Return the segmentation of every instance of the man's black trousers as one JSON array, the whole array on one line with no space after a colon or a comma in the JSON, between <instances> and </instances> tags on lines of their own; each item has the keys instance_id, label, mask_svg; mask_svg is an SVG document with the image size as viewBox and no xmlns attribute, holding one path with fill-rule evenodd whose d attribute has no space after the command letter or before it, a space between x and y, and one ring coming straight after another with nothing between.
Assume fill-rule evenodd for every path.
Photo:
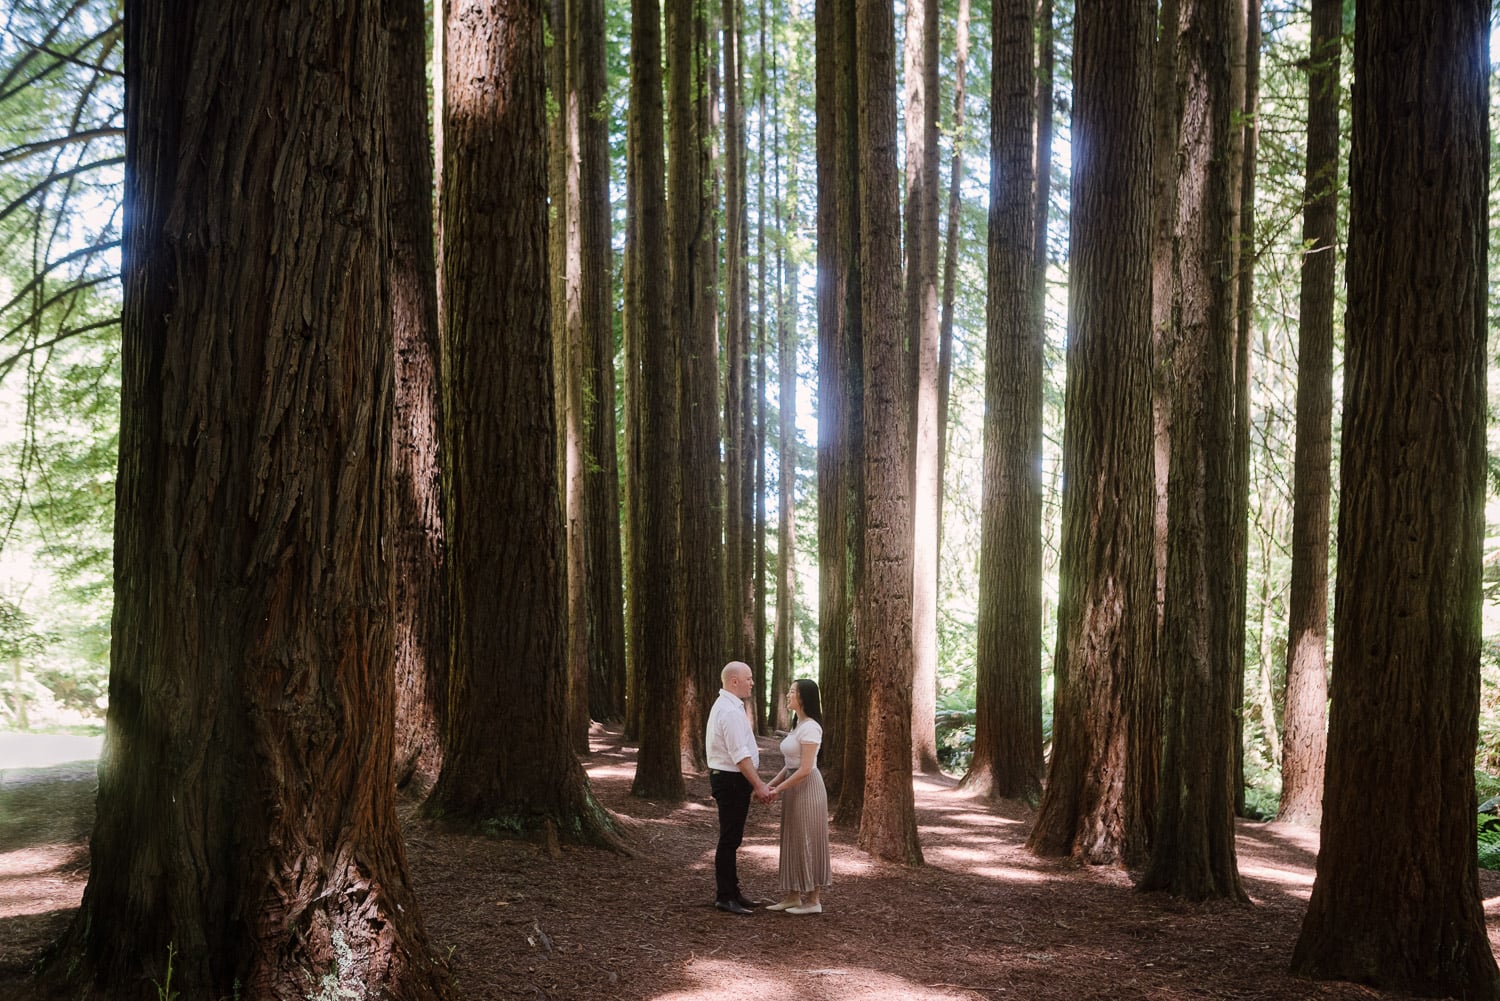
<instances>
[{"instance_id":1,"label":"man's black trousers","mask_svg":"<svg viewBox=\"0 0 1500 1001\"><path fill-rule=\"evenodd\" d=\"M717 804L719 821L719 837L715 854L716 900L721 901L735 899L741 896L737 875L737 851L741 843L752 797L753 788L749 780L737 770L732 772L712 769L710 773L711 792Z\"/></svg>"}]
</instances>

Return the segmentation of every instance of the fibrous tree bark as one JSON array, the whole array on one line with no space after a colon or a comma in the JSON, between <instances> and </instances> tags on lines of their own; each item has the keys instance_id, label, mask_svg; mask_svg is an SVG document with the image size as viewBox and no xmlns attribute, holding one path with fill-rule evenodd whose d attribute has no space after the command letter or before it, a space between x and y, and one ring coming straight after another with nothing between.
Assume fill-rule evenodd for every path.
<instances>
[{"instance_id":1,"label":"fibrous tree bark","mask_svg":"<svg viewBox=\"0 0 1500 1001\"><path fill-rule=\"evenodd\" d=\"M1313 0L1309 63L1309 89L1301 283L1299 301L1296 424L1293 476L1293 515L1284 721L1285 728L1281 766L1282 790L1277 820L1313 826L1321 820L1326 744L1328 578L1331 478L1332 385L1337 237L1339 130L1339 78L1344 0Z\"/></svg>"},{"instance_id":2,"label":"fibrous tree bark","mask_svg":"<svg viewBox=\"0 0 1500 1001\"><path fill-rule=\"evenodd\" d=\"M905 320L908 361L912 478L913 580L912 595L913 699L912 734L913 768L935 774L939 769L935 731L939 525L942 495L939 460L939 408L940 314L938 296L938 223L939 185L938 0L907 0L904 47L906 144L905 272Z\"/></svg>"},{"instance_id":3,"label":"fibrous tree bark","mask_svg":"<svg viewBox=\"0 0 1500 1001\"><path fill-rule=\"evenodd\" d=\"M669 247L671 292L670 327L678 340L681 499L679 507L681 537L679 583L682 596L681 648L685 710L683 750L701 764L706 715L719 689L719 673L725 662L724 485L722 474L715 285L717 266L712 241L714 227L708 137L704 126L709 101L706 12L695 0L666 0L665 23L668 74Z\"/></svg>"},{"instance_id":4,"label":"fibrous tree bark","mask_svg":"<svg viewBox=\"0 0 1500 1001\"><path fill-rule=\"evenodd\" d=\"M1237 688L1236 655L1243 655L1243 630L1236 636L1233 627L1239 609L1234 495L1235 333L1234 297L1238 171L1232 149L1241 95L1233 87L1230 61L1244 23L1237 5L1214 0L1181 0L1177 79L1183 96L1175 237L1178 299L1174 342L1171 348L1172 385L1167 572L1160 654L1166 691L1160 792L1149 865L1138 887L1198 899L1212 897L1245 900L1235 857L1234 813L1238 774L1234 743L1241 693Z\"/></svg>"},{"instance_id":5,"label":"fibrous tree bark","mask_svg":"<svg viewBox=\"0 0 1500 1001\"><path fill-rule=\"evenodd\" d=\"M678 409L676 346L667 287L643 273L639 279L640 399L637 405L639 424L640 554L631 564L640 571L632 586L632 601L639 603L640 636L636 660L640 683L640 745L632 794L676 802L685 795L679 744L682 704L679 647L680 589L676 584L678 549ZM631 38L631 105L638 138L636 216L638 238L636 266L641 268L647 251L667 246L665 183L661 10L657 0L632 0Z\"/></svg>"},{"instance_id":6,"label":"fibrous tree bark","mask_svg":"<svg viewBox=\"0 0 1500 1001\"><path fill-rule=\"evenodd\" d=\"M912 599L911 495L906 398L907 386L901 317L899 181L895 153L896 117L893 0L856 0L856 65L859 154L860 283L864 375L862 476L865 492L864 545L865 563L858 585L854 617L860 676L869 691L865 787L857 844L878 858L911 863L922 862L915 819L911 756L912 670L911 621Z\"/></svg>"},{"instance_id":7,"label":"fibrous tree bark","mask_svg":"<svg viewBox=\"0 0 1500 1001\"><path fill-rule=\"evenodd\" d=\"M441 719L446 706L448 643L445 586L445 538L441 484L441 394L433 213L433 173L427 114L425 20L423 5L412 0L385 0L384 9L390 47L390 99L386 106L387 166L391 248L389 261L395 373L393 452L394 558L395 596L393 617L396 695L395 765L397 785L424 795L436 779L441 763Z\"/></svg>"},{"instance_id":8,"label":"fibrous tree bark","mask_svg":"<svg viewBox=\"0 0 1500 1001\"><path fill-rule=\"evenodd\" d=\"M946 208L947 218L943 261L939 329L938 382L937 481L943 484L946 465L957 277L961 235L960 219L962 203L961 194L964 175L964 153L967 140L966 109L967 68L969 57L970 0L959 0L955 28L954 53L954 105L951 135L953 146ZM941 505L937 512L939 548L941 544L943 519Z\"/></svg>"},{"instance_id":9,"label":"fibrous tree bark","mask_svg":"<svg viewBox=\"0 0 1500 1001\"><path fill-rule=\"evenodd\" d=\"M1035 111L1034 0L995 0L993 6L987 324L983 490L976 669L976 723L972 763L964 783L981 795L1034 800L1041 794L1042 768L1041 637L1042 617L1041 478L1043 344L1035 313L1036 269L1033 132Z\"/></svg>"},{"instance_id":10,"label":"fibrous tree bark","mask_svg":"<svg viewBox=\"0 0 1500 1001\"><path fill-rule=\"evenodd\" d=\"M1482 0L1427 5L1365 0L1356 6L1343 416L1336 595L1326 784L1316 880L1292 961L1293 972L1429 996L1496 999L1500 989L1477 884L1474 765L1480 685L1481 557L1485 523L1488 104L1490 4Z\"/></svg>"},{"instance_id":11,"label":"fibrous tree bark","mask_svg":"<svg viewBox=\"0 0 1500 1001\"><path fill-rule=\"evenodd\" d=\"M190 997L300 997L321 989L367 988L396 999L435 999L445 994L408 880L394 802L393 572L381 544L393 531L392 479L393 371L385 145L389 55L380 3L291 3L216 6L130 0L125 6L126 131L121 430L116 506L115 593L107 732L84 899L51 965L74 996L151 1000L170 963L173 987Z\"/></svg>"},{"instance_id":12,"label":"fibrous tree bark","mask_svg":"<svg viewBox=\"0 0 1500 1001\"><path fill-rule=\"evenodd\" d=\"M540 0L497 0L450 11L447 23L444 194L445 328L449 350L445 443L450 462L444 484L452 542L449 580L453 635L448 727L443 771L424 809L452 823L494 832L611 843L615 825L591 795L586 776L568 744L564 632L563 524L557 491L547 221L544 13Z\"/></svg>"},{"instance_id":13,"label":"fibrous tree bark","mask_svg":"<svg viewBox=\"0 0 1500 1001\"><path fill-rule=\"evenodd\" d=\"M862 353L860 307L858 156L854 62L854 0L819 0L815 7L816 38L815 81L818 127L816 131L818 266L818 428L819 680L825 698L827 781L830 797L837 797L833 820L842 825L857 824L862 808L865 770L865 686L858 679L851 614L862 549L861 478L855 473L862 450Z\"/></svg>"},{"instance_id":14,"label":"fibrous tree bark","mask_svg":"<svg viewBox=\"0 0 1500 1001\"><path fill-rule=\"evenodd\" d=\"M1145 766L1153 732L1152 677L1154 610L1152 606L1149 217L1152 3L1142 0L1083 0L1075 15L1071 261L1067 358L1067 408L1063 448L1063 516L1055 674L1054 743L1049 779L1028 847L1042 855L1070 855L1091 863L1109 863L1140 856L1149 838L1142 805L1154 779Z\"/></svg>"},{"instance_id":15,"label":"fibrous tree bark","mask_svg":"<svg viewBox=\"0 0 1500 1001\"><path fill-rule=\"evenodd\" d=\"M616 413L615 350L612 302L613 262L610 193L610 160L604 0L568 0L570 61L578 103L581 317L583 336L584 473L589 672L587 704L591 718L617 720L623 716L625 693L625 637L623 617L621 531Z\"/></svg>"}]
</instances>

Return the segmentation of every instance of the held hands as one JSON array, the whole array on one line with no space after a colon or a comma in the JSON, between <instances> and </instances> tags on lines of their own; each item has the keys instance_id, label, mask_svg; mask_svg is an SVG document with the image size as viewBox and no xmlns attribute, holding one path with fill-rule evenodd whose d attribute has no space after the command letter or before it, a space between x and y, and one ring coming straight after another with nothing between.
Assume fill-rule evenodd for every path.
<instances>
[{"instance_id":1,"label":"held hands","mask_svg":"<svg viewBox=\"0 0 1500 1001\"><path fill-rule=\"evenodd\" d=\"M762 788L755 793L754 797L757 801L768 805L776 800L779 790L771 786L762 786Z\"/></svg>"}]
</instances>

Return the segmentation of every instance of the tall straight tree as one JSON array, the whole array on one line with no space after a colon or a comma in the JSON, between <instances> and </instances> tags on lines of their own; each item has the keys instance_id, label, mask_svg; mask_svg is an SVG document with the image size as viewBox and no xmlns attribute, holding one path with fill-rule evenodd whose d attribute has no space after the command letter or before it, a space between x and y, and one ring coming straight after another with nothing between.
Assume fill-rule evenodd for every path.
<instances>
[{"instance_id":1,"label":"tall straight tree","mask_svg":"<svg viewBox=\"0 0 1500 1001\"><path fill-rule=\"evenodd\" d=\"M665 186L661 11L658 0L632 0L631 37L631 113L638 141L636 159L638 186L634 201L637 241L633 265L640 275L637 333L640 344L638 463L633 471L639 483L640 553L631 566L639 571L631 586L631 601L639 604L640 632L636 661L641 683L640 741L633 795L679 802L685 794L679 745L682 705L678 647L681 603L675 579L679 541L676 507L679 489L676 340L671 328L668 290L644 272L646 253L668 245Z\"/></svg>"},{"instance_id":2,"label":"tall straight tree","mask_svg":"<svg viewBox=\"0 0 1500 1001\"><path fill-rule=\"evenodd\" d=\"M642 627L644 608L638 597L643 586L643 540L642 485L645 475L641 446L642 402L642 358L645 335L642 319L644 289L640 223L640 164L639 111L634 102L635 72L632 68L630 109L626 131L626 205L621 276L623 292L622 317L623 332L621 386L623 397L624 439L624 566L626 658L625 705L623 733L625 740L638 741L640 736ZM632 40L632 59L636 50Z\"/></svg>"},{"instance_id":3,"label":"tall straight tree","mask_svg":"<svg viewBox=\"0 0 1500 1001\"><path fill-rule=\"evenodd\" d=\"M1054 748L1049 779L1028 847L1043 855L1070 855L1095 864L1139 856L1149 836L1140 805L1151 779L1140 766L1139 745L1148 739L1152 712L1146 698L1153 654L1150 446L1149 180L1150 168L1151 45L1154 5L1150 0L1080 0L1075 15L1071 253L1060 594L1055 664Z\"/></svg>"},{"instance_id":4,"label":"tall straight tree","mask_svg":"<svg viewBox=\"0 0 1500 1001\"><path fill-rule=\"evenodd\" d=\"M961 227L962 187L964 176L964 153L967 140L966 121L966 92L969 52L970 0L958 0L954 47L955 76L954 81L954 104L951 134L953 145L948 187L946 233L943 261L939 329L938 394L938 428L937 432L938 464L937 479L942 484L946 466L956 293ZM941 547L942 511L940 506L937 514L939 541Z\"/></svg>"},{"instance_id":5,"label":"tall straight tree","mask_svg":"<svg viewBox=\"0 0 1500 1001\"><path fill-rule=\"evenodd\" d=\"M1042 768L1041 635L1042 622L1041 481L1043 342L1035 311L1036 269L1033 132L1035 115L1034 0L994 0L992 11L990 182L986 328L984 462L976 671L976 725L972 760L965 784L982 795L1035 800L1041 793Z\"/></svg>"},{"instance_id":6,"label":"tall straight tree","mask_svg":"<svg viewBox=\"0 0 1500 1001\"><path fill-rule=\"evenodd\" d=\"M1232 148L1243 91L1236 93L1229 64L1244 25L1242 6L1220 0L1181 0L1177 74L1184 107L1179 140L1175 271L1179 297L1171 356L1172 369L1167 574L1160 654L1166 693L1160 793L1149 866L1139 886L1192 898L1245 899L1235 860L1234 809L1238 782L1235 716L1241 701L1235 664L1244 640L1232 630L1238 612L1234 489L1235 333L1234 298L1238 172Z\"/></svg>"},{"instance_id":7,"label":"tall straight tree","mask_svg":"<svg viewBox=\"0 0 1500 1001\"><path fill-rule=\"evenodd\" d=\"M444 767L425 809L457 824L594 842L612 841L614 824L594 799L568 741L563 613L563 529L557 487L548 264L544 27L542 0L497 0L450 11L446 26L444 246L446 332L449 350L445 445L451 462L445 484L452 538L450 584L453 649Z\"/></svg>"},{"instance_id":8,"label":"tall straight tree","mask_svg":"<svg viewBox=\"0 0 1500 1001\"><path fill-rule=\"evenodd\" d=\"M754 672L754 475L752 361L749 326L747 148L742 100L742 77L739 21L742 0L722 0L721 9L724 166L725 183L724 306L725 406L724 410L725 546L725 608L719 613L726 628L725 645L735 658L750 662ZM757 685L756 699L759 703L764 694Z\"/></svg>"},{"instance_id":9,"label":"tall straight tree","mask_svg":"<svg viewBox=\"0 0 1500 1001\"><path fill-rule=\"evenodd\" d=\"M1339 82L1344 0L1313 0L1309 62L1309 90L1298 353L1289 618L1279 820L1314 826L1321 820L1326 746L1326 652L1331 463L1332 365L1333 360L1338 198Z\"/></svg>"},{"instance_id":10,"label":"tall straight tree","mask_svg":"<svg viewBox=\"0 0 1500 1001\"><path fill-rule=\"evenodd\" d=\"M388 53L379 3L212 5L131 1L125 4L126 126L122 389L109 710L87 889L53 966L73 996L149 1000L170 963L173 986L190 997L301 997L332 976L340 989L369 989L396 999L434 999L444 994L406 873L394 802L392 576L381 543L394 529L390 504L393 376L387 247L386 117Z\"/></svg>"},{"instance_id":11,"label":"tall straight tree","mask_svg":"<svg viewBox=\"0 0 1500 1001\"><path fill-rule=\"evenodd\" d=\"M589 516L587 508L583 369L586 365L582 241L583 211L581 207L583 111L579 91L579 59L573 35L577 13L576 0L551 0L551 59L553 92L558 108L552 129L551 166L554 177L551 221L554 261L558 260L556 242L561 242L561 272L552 271L554 372L560 436L564 530L565 622L565 655L567 682L567 735L573 750L581 756L589 752L590 631L588 598L590 570L586 532Z\"/></svg>"},{"instance_id":12,"label":"tall straight tree","mask_svg":"<svg viewBox=\"0 0 1500 1001\"><path fill-rule=\"evenodd\" d=\"M938 0L907 0L904 45L906 101L905 313L911 423L913 562L913 706L912 729L913 766L924 773L939 771L935 728L939 522L942 494L939 460L939 409L940 313L938 297L939 113L938 70L939 55Z\"/></svg>"},{"instance_id":13,"label":"tall straight tree","mask_svg":"<svg viewBox=\"0 0 1500 1001\"><path fill-rule=\"evenodd\" d=\"M441 757L441 720L446 700L448 644L444 571L446 550L441 487L441 394L433 216L433 172L427 111L425 10L418 0L384 0L390 55L390 99L386 106L387 166L391 248L389 262L395 372L393 454L395 599L393 616L396 689L395 763L397 784L425 794L438 775Z\"/></svg>"},{"instance_id":14,"label":"tall straight tree","mask_svg":"<svg viewBox=\"0 0 1500 1001\"><path fill-rule=\"evenodd\" d=\"M625 664L619 482L616 415L615 348L612 301L613 265L610 178L609 120L604 111L608 95L605 43L605 12L603 0L568 0L569 63L579 112L580 313L583 335L584 476L589 656L588 707L593 719L621 719L624 711Z\"/></svg>"},{"instance_id":15,"label":"tall straight tree","mask_svg":"<svg viewBox=\"0 0 1500 1001\"><path fill-rule=\"evenodd\" d=\"M1500 977L1485 929L1476 873L1474 761L1480 681L1481 557L1485 519L1488 104L1490 3L1478 0L1427 5L1367 0L1356 5L1350 224L1338 558L1326 789L1316 881L1291 963L1294 973L1349 980L1420 995L1492 999L1500 996Z\"/></svg>"},{"instance_id":16,"label":"tall straight tree","mask_svg":"<svg viewBox=\"0 0 1500 1001\"><path fill-rule=\"evenodd\" d=\"M864 339L863 450L861 473L865 485L864 568L859 578L854 617L860 676L869 689L865 789L857 844L875 857L910 863L922 862L916 827L911 762L912 664L911 628L912 596L911 500L900 274L900 195L896 161L896 87L893 0L856 0L856 68L859 145L860 293Z\"/></svg>"},{"instance_id":17,"label":"tall straight tree","mask_svg":"<svg viewBox=\"0 0 1500 1001\"><path fill-rule=\"evenodd\" d=\"M825 717L830 724L823 749L829 760L829 795L837 795L836 823L857 824L862 809L865 769L865 689L857 675L851 619L855 584L861 567L862 489L856 466L862 453L862 350L860 302L858 171L854 44L855 0L816 0L815 86L818 127L816 134L818 317L818 427L819 677L826 699Z\"/></svg>"},{"instance_id":18,"label":"tall straight tree","mask_svg":"<svg viewBox=\"0 0 1500 1001\"><path fill-rule=\"evenodd\" d=\"M1152 381L1154 502L1155 616L1156 643L1160 646L1166 586L1171 402L1173 389L1170 353L1174 343L1178 308L1178 288L1175 262L1178 173L1177 166L1178 143L1183 103L1177 80L1177 57L1180 29L1179 0L1160 0L1153 51L1151 258L1153 356Z\"/></svg>"},{"instance_id":19,"label":"tall straight tree","mask_svg":"<svg viewBox=\"0 0 1500 1001\"><path fill-rule=\"evenodd\" d=\"M1261 25L1261 0L1243 0L1243 105L1235 125L1243 139L1238 158L1236 257L1235 328L1234 490L1232 515L1235 532L1236 581L1235 606L1230 626L1231 655L1235 669L1235 693L1244 693L1246 671L1245 638L1247 617L1249 536L1251 337L1254 317L1256 164L1259 139L1259 108ZM1242 695L1235 695L1234 773L1235 815L1245 814L1244 747L1244 714L1240 706Z\"/></svg>"},{"instance_id":20,"label":"tall straight tree","mask_svg":"<svg viewBox=\"0 0 1500 1001\"><path fill-rule=\"evenodd\" d=\"M666 0L665 16L668 80L669 249L671 285L670 327L677 339L680 403L681 537L679 581L682 595L682 662L685 717L684 746L700 759L707 712L719 689L719 673L725 661L724 554L724 491L720 455L719 375L714 290L713 216L708 165L708 138L700 124L707 118L706 12L695 0Z\"/></svg>"}]
</instances>

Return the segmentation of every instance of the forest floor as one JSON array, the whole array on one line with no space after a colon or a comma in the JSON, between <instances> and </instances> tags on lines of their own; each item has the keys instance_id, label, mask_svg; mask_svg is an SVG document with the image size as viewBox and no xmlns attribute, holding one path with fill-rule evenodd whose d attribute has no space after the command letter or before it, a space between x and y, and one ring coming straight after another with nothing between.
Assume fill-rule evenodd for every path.
<instances>
[{"instance_id":1,"label":"forest floor","mask_svg":"<svg viewBox=\"0 0 1500 1001\"><path fill-rule=\"evenodd\" d=\"M818 917L758 911L746 918L714 910L712 861L717 819L704 776L688 777L688 800L676 806L633 798L634 750L616 731L595 726L592 752L585 761L597 797L623 819L632 854L565 846L553 854L536 844L448 833L415 817L415 803L402 804L410 871L435 953L447 963L461 999L706 999L710 998L907 999L1359 999L1394 997L1365 987L1295 979L1285 971L1313 881L1317 833L1276 824L1240 823L1238 864L1252 904L1191 903L1134 891L1126 870L1038 859L1023 848L1033 815L1024 807L977 802L942 775L916 779L916 806L926 865L911 868L874 861L854 847L852 830L833 830L833 883ZM0 997L25 998L24 973L45 945L64 929L84 890L94 785L91 766L0 772ZM741 882L751 897L775 898L778 808L755 805L740 856ZM1479 873L1492 945L1500 944L1500 874ZM762 773L769 775L781 765L774 740L762 739Z\"/></svg>"}]
</instances>

